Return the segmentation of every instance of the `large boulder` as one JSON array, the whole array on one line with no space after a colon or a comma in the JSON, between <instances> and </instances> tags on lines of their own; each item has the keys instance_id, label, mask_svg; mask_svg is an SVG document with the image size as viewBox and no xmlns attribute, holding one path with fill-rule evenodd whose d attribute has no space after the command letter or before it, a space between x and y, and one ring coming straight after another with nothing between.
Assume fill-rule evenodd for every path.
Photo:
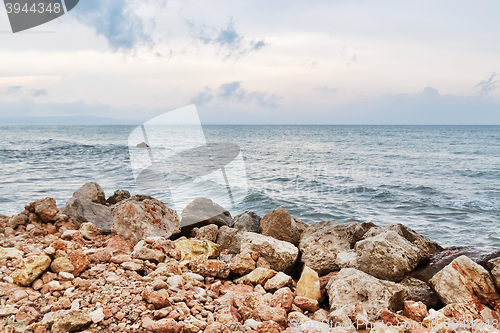
<instances>
[{"instance_id":1,"label":"large boulder","mask_svg":"<svg viewBox=\"0 0 500 333\"><path fill-rule=\"evenodd\" d=\"M123 239L129 240L135 244L141 240L148 237L162 237L167 238L180 232L180 224L177 213L158 200L147 196L134 196L129 199L122 201L113 207L113 225L112 230L118 234Z\"/></svg>"},{"instance_id":2,"label":"large boulder","mask_svg":"<svg viewBox=\"0 0 500 333\"><path fill-rule=\"evenodd\" d=\"M493 276L496 285L499 290L500 290L500 257L498 258L496 258L489 261L488 264L491 270L492 278Z\"/></svg>"},{"instance_id":3,"label":"large boulder","mask_svg":"<svg viewBox=\"0 0 500 333\"><path fill-rule=\"evenodd\" d=\"M50 257L46 255L42 255L38 256L32 256L24 259L19 268L16 272L11 275L15 282L23 286L30 286L32 282L36 280L45 270L49 268L51 261Z\"/></svg>"},{"instance_id":4,"label":"large boulder","mask_svg":"<svg viewBox=\"0 0 500 333\"><path fill-rule=\"evenodd\" d=\"M70 217L74 224L78 227L86 223L91 223L97 227L102 231L106 233L110 233L113 223L113 215L111 209L107 206L95 203L90 201L73 197L69 199L63 212Z\"/></svg>"},{"instance_id":5,"label":"large boulder","mask_svg":"<svg viewBox=\"0 0 500 333\"><path fill-rule=\"evenodd\" d=\"M256 251L260 253L262 257L266 259L270 264L273 270L287 272L293 267L298 257L298 249L293 244L283 241L278 240L272 237L261 235L256 233L246 232L243 235L241 242L241 253Z\"/></svg>"},{"instance_id":6,"label":"large boulder","mask_svg":"<svg viewBox=\"0 0 500 333\"><path fill-rule=\"evenodd\" d=\"M356 222L351 222L346 224L342 224L332 221L324 221L308 226L301 236L299 247L302 254L301 260L303 264L318 272L319 275L325 275L332 271L339 270L340 267L337 261L337 255L341 252L347 251L353 248L355 243L362 238L367 231L375 225L368 223L361 224Z\"/></svg>"},{"instance_id":7,"label":"large boulder","mask_svg":"<svg viewBox=\"0 0 500 333\"><path fill-rule=\"evenodd\" d=\"M217 242L220 246L222 250L226 250L230 253L236 254L240 252L241 244L242 233L238 229L225 226L223 226L218 230Z\"/></svg>"},{"instance_id":8,"label":"large boulder","mask_svg":"<svg viewBox=\"0 0 500 333\"><path fill-rule=\"evenodd\" d=\"M182 212L181 217L181 221L182 235L188 236L193 228L198 227L198 228L209 224L215 224L219 227L224 226L229 226L233 224L233 220L229 212L221 206L209 199L205 198L197 198L187 205Z\"/></svg>"},{"instance_id":9,"label":"large boulder","mask_svg":"<svg viewBox=\"0 0 500 333\"><path fill-rule=\"evenodd\" d=\"M260 222L261 218L255 213L250 211L247 211L234 217L232 227L240 231L245 232L251 232L260 233Z\"/></svg>"},{"instance_id":10,"label":"large boulder","mask_svg":"<svg viewBox=\"0 0 500 333\"><path fill-rule=\"evenodd\" d=\"M294 244L297 247L299 243L299 233L295 222L287 210L281 207L265 215L260 221L260 226L261 234Z\"/></svg>"},{"instance_id":11,"label":"large boulder","mask_svg":"<svg viewBox=\"0 0 500 333\"><path fill-rule=\"evenodd\" d=\"M417 267L419 260L419 248L415 246L397 233L391 230L386 230L384 232L357 242L354 248L356 255L356 266L361 270L369 274L378 278L397 282L402 280L405 275Z\"/></svg>"},{"instance_id":12,"label":"large boulder","mask_svg":"<svg viewBox=\"0 0 500 333\"><path fill-rule=\"evenodd\" d=\"M106 200L107 204L112 205L118 204L117 203L130 198L131 196L129 191L123 190L115 190L114 194Z\"/></svg>"},{"instance_id":13,"label":"large boulder","mask_svg":"<svg viewBox=\"0 0 500 333\"><path fill-rule=\"evenodd\" d=\"M83 186L73 193L73 198L90 201L97 204L106 205L106 199L105 194L102 188L98 183L94 182L86 182Z\"/></svg>"},{"instance_id":14,"label":"large boulder","mask_svg":"<svg viewBox=\"0 0 500 333\"><path fill-rule=\"evenodd\" d=\"M439 272L429 281L429 283L443 303L447 304L458 303L466 303L472 301L476 304L482 304L490 307L495 311L500 310L500 296L497 292L492 278L488 271L481 266L475 263L469 258L465 256L460 256Z\"/></svg>"},{"instance_id":15,"label":"large boulder","mask_svg":"<svg viewBox=\"0 0 500 333\"><path fill-rule=\"evenodd\" d=\"M392 282L378 279L354 268L344 268L337 274L331 277L327 287L331 312L335 315L342 313L346 316L351 317L354 312L356 302L361 301L363 307L366 311L370 321L378 320L381 313L386 309L388 309L394 312L403 309L408 292L407 288L399 284Z\"/></svg>"},{"instance_id":16,"label":"large boulder","mask_svg":"<svg viewBox=\"0 0 500 333\"><path fill-rule=\"evenodd\" d=\"M410 276L407 276L399 283L408 288L409 292L408 299L412 301L418 302L422 302L424 304L429 308L435 308L440 302L437 296L427 283L423 281L417 279Z\"/></svg>"},{"instance_id":17,"label":"large boulder","mask_svg":"<svg viewBox=\"0 0 500 333\"><path fill-rule=\"evenodd\" d=\"M56 205L56 201L52 198L49 197L30 203L29 207L29 211L34 213L44 222L49 222L53 221L59 211Z\"/></svg>"}]
</instances>

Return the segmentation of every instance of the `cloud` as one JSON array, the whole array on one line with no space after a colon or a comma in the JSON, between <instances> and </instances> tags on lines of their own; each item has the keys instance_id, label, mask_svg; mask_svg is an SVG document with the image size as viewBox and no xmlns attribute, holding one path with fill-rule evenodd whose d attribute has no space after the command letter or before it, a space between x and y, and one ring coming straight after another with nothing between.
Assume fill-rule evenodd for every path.
<instances>
[{"instance_id":1,"label":"cloud","mask_svg":"<svg viewBox=\"0 0 500 333\"><path fill-rule=\"evenodd\" d=\"M336 88L330 88L325 85L326 86L321 86L315 87L312 89L313 91L320 92L326 94L333 94L335 93L340 89Z\"/></svg>"},{"instance_id":2,"label":"cloud","mask_svg":"<svg viewBox=\"0 0 500 333\"><path fill-rule=\"evenodd\" d=\"M0 88L0 93L2 93L8 95L14 95L29 98L33 98L43 96L47 96L47 91L44 89L33 89L22 86L8 86L4 88Z\"/></svg>"},{"instance_id":3,"label":"cloud","mask_svg":"<svg viewBox=\"0 0 500 333\"><path fill-rule=\"evenodd\" d=\"M480 89L480 96L486 96L491 92L495 90L498 86L498 81L493 79L497 76L499 76L494 72L493 72L488 79L484 80L479 83L475 85L475 87Z\"/></svg>"},{"instance_id":4,"label":"cloud","mask_svg":"<svg viewBox=\"0 0 500 333\"><path fill-rule=\"evenodd\" d=\"M210 94L211 90L208 86L205 86L205 92L200 92L199 94L194 97L190 99L190 103L199 106L205 105L212 101L214 95Z\"/></svg>"},{"instance_id":5,"label":"cloud","mask_svg":"<svg viewBox=\"0 0 500 333\"><path fill-rule=\"evenodd\" d=\"M139 45L148 44L152 42L150 36L146 33L142 19L135 13L134 3L128 0L87 0L80 1L78 6L72 12L75 18L81 22L94 28L97 34L106 38L110 46L114 51L121 50L130 50Z\"/></svg>"}]
</instances>

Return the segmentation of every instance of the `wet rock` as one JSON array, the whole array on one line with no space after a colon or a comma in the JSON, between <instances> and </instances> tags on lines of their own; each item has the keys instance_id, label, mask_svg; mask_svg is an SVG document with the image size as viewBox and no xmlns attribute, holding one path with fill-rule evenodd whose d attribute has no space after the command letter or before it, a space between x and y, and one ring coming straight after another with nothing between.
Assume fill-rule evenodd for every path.
<instances>
[{"instance_id":1,"label":"wet rock","mask_svg":"<svg viewBox=\"0 0 500 333\"><path fill-rule=\"evenodd\" d=\"M105 194L102 188L98 183L94 182L87 182L81 187L73 193L73 198L77 199L86 200L95 203L103 205L107 204L106 203L106 199Z\"/></svg>"},{"instance_id":2,"label":"wet rock","mask_svg":"<svg viewBox=\"0 0 500 333\"><path fill-rule=\"evenodd\" d=\"M131 257L135 259L148 260L152 262L159 263L164 261L166 256L161 249L155 249L151 248L151 244L146 243L144 240L142 240L136 244L132 253Z\"/></svg>"},{"instance_id":3,"label":"wet rock","mask_svg":"<svg viewBox=\"0 0 500 333\"><path fill-rule=\"evenodd\" d=\"M434 276L429 283L443 303L447 304L458 303L466 303L472 301L478 304L488 305L495 310L500 310L500 296L497 292L492 278L488 271L465 256L460 256L453 261Z\"/></svg>"},{"instance_id":4,"label":"wet rock","mask_svg":"<svg viewBox=\"0 0 500 333\"><path fill-rule=\"evenodd\" d=\"M63 310L57 312L53 314L53 322L51 332L56 333L63 333L74 332L83 328L91 323L92 321L91 317L86 313L82 311L76 310Z\"/></svg>"},{"instance_id":5,"label":"wet rock","mask_svg":"<svg viewBox=\"0 0 500 333\"><path fill-rule=\"evenodd\" d=\"M123 190L115 190L113 195L106 200L107 204L112 205L114 205L122 201L130 198L131 196L129 191Z\"/></svg>"},{"instance_id":6,"label":"wet rock","mask_svg":"<svg viewBox=\"0 0 500 333\"><path fill-rule=\"evenodd\" d=\"M199 274L206 277L228 278L230 273L229 265L221 261L212 259L199 259L188 262L187 267L194 273Z\"/></svg>"},{"instance_id":7,"label":"wet rock","mask_svg":"<svg viewBox=\"0 0 500 333\"><path fill-rule=\"evenodd\" d=\"M100 229L94 224L89 222L85 222L87 223L84 223L80 226L79 231L84 238L88 240L94 240L103 233L101 229Z\"/></svg>"},{"instance_id":8,"label":"wet rock","mask_svg":"<svg viewBox=\"0 0 500 333\"><path fill-rule=\"evenodd\" d=\"M186 261L200 259L216 259L220 254L220 250L218 245L206 240L202 240L188 239L189 240L180 241L175 244L175 248L180 251L181 255L181 261Z\"/></svg>"},{"instance_id":9,"label":"wet rock","mask_svg":"<svg viewBox=\"0 0 500 333\"><path fill-rule=\"evenodd\" d=\"M0 261L4 260L17 259L22 259L22 258L24 254L23 252L15 248L4 248L0 247Z\"/></svg>"},{"instance_id":10,"label":"wet rock","mask_svg":"<svg viewBox=\"0 0 500 333\"><path fill-rule=\"evenodd\" d=\"M340 310L343 311L350 317L354 311L354 307L357 301L362 300L362 304L368 315L370 321L377 320L383 309L388 309L392 311L402 310L404 302L408 294L408 290L402 285L392 282L378 279L354 268L344 268L336 275L332 276L326 288L329 296L330 308L332 312Z\"/></svg>"},{"instance_id":11,"label":"wet rock","mask_svg":"<svg viewBox=\"0 0 500 333\"><path fill-rule=\"evenodd\" d=\"M264 286L265 289L270 292L275 292L279 289L292 286L293 282L292 277L282 272L278 272L275 276L268 280L267 281Z\"/></svg>"},{"instance_id":12,"label":"wet rock","mask_svg":"<svg viewBox=\"0 0 500 333\"><path fill-rule=\"evenodd\" d=\"M225 226L221 226L218 232L217 244L219 244L222 250L226 250L230 253L234 253L235 254L240 253L242 234L238 229L232 228Z\"/></svg>"},{"instance_id":13,"label":"wet rock","mask_svg":"<svg viewBox=\"0 0 500 333\"><path fill-rule=\"evenodd\" d=\"M106 206L89 201L73 197L69 199L64 210L65 214L67 214L76 226L79 227L85 223L91 223L101 230L103 232L110 233L113 222L113 216L110 208Z\"/></svg>"},{"instance_id":14,"label":"wet rock","mask_svg":"<svg viewBox=\"0 0 500 333\"><path fill-rule=\"evenodd\" d=\"M365 239L361 241L357 242L354 249L357 255L357 267L364 272L381 279L395 281L401 281L405 275L413 270L419 264L419 249L396 232L391 230L387 230L374 236Z\"/></svg>"},{"instance_id":15,"label":"wet rock","mask_svg":"<svg viewBox=\"0 0 500 333\"><path fill-rule=\"evenodd\" d=\"M36 280L45 270L49 268L51 261L50 257L46 255L42 255L38 256L34 256L24 259L20 267L16 272L11 275L15 282L23 286L30 286L32 282Z\"/></svg>"},{"instance_id":16,"label":"wet rock","mask_svg":"<svg viewBox=\"0 0 500 333\"><path fill-rule=\"evenodd\" d=\"M247 211L234 217L232 227L236 229L241 232L249 232L260 233L260 222L261 218L255 213L250 211Z\"/></svg>"},{"instance_id":17,"label":"wet rock","mask_svg":"<svg viewBox=\"0 0 500 333\"><path fill-rule=\"evenodd\" d=\"M318 272L321 276L333 271L341 269L337 262L337 256L340 252L349 250L353 248L355 243L362 238L367 231L375 225L367 223L361 224L354 222L342 224L332 221L324 221L308 226L301 236L299 247L302 254L301 260L303 264Z\"/></svg>"},{"instance_id":18,"label":"wet rock","mask_svg":"<svg viewBox=\"0 0 500 333\"><path fill-rule=\"evenodd\" d=\"M405 301L404 304L404 308L403 315L413 320L418 322L422 322L428 315L427 307L424 303L420 302L409 301Z\"/></svg>"},{"instance_id":19,"label":"wet rock","mask_svg":"<svg viewBox=\"0 0 500 333\"><path fill-rule=\"evenodd\" d=\"M180 232L180 225L177 213L163 204L162 202L153 198L144 196L134 196L129 199L122 201L113 207L113 225L112 230L124 239L129 240L135 244L148 237L161 237L168 238L172 235L176 234Z\"/></svg>"},{"instance_id":20,"label":"wet rock","mask_svg":"<svg viewBox=\"0 0 500 333\"><path fill-rule=\"evenodd\" d=\"M319 278L317 272L313 270L306 266L305 265L295 291L295 296L301 296L316 300L317 302L321 297L320 285Z\"/></svg>"},{"instance_id":21,"label":"wet rock","mask_svg":"<svg viewBox=\"0 0 500 333\"><path fill-rule=\"evenodd\" d=\"M277 274L277 272L273 270L262 268L257 268L250 273L242 277L235 280L235 283L241 284L256 285L260 284L261 285L265 284L265 282L273 277Z\"/></svg>"},{"instance_id":22,"label":"wet rock","mask_svg":"<svg viewBox=\"0 0 500 333\"><path fill-rule=\"evenodd\" d=\"M270 263L272 269L279 271L286 272L293 267L298 257L298 249L293 244L275 239L271 237L249 232L244 232L241 244L241 253L256 251L257 252Z\"/></svg>"},{"instance_id":23,"label":"wet rock","mask_svg":"<svg viewBox=\"0 0 500 333\"><path fill-rule=\"evenodd\" d=\"M299 243L299 233L295 222L292 218L288 211L281 207L265 215L260 221L260 229L262 235L268 236L284 241L294 244L297 247Z\"/></svg>"},{"instance_id":24,"label":"wet rock","mask_svg":"<svg viewBox=\"0 0 500 333\"><path fill-rule=\"evenodd\" d=\"M435 308L438 304L440 302L437 296L427 283L412 277L407 276L399 283L408 288L409 292L408 299L413 301L420 302L424 303L428 308Z\"/></svg>"},{"instance_id":25,"label":"wet rock","mask_svg":"<svg viewBox=\"0 0 500 333\"><path fill-rule=\"evenodd\" d=\"M48 197L43 199L35 201L29 204L31 207L41 220L46 223L53 221L53 220L59 211L57 207L56 202L53 198Z\"/></svg>"},{"instance_id":26,"label":"wet rock","mask_svg":"<svg viewBox=\"0 0 500 333\"><path fill-rule=\"evenodd\" d=\"M250 253L245 253L241 254L238 254L231 259L230 266L231 273L238 275L245 275L249 273L254 270L256 266L254 265L256 264L252 257Z\"/></svg>"},{"instance_id":27,"label":"wet rock","mask_svg":"<svg viewBox=\"0 0 500 333\"><path fill-rule=\"evenodd\" d=\"M229 212L221 206L209 199L205 198L197 198L187 205L184 209L181 215L181 219L182 235L188 236L193 228L200 227L211 224L215 224L219 227L232 225L232 218Z\"/></svg>"}]
</instances>

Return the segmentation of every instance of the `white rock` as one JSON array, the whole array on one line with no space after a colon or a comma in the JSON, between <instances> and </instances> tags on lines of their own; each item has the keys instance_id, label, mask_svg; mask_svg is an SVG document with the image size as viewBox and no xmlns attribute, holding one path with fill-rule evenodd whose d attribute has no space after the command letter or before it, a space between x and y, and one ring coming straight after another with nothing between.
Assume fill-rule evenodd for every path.
<instances>
[{"instance_id":1,"label":"white rock","mask_svg":"<svg viewBox=\"0 0 500 333\"><path fill-rule=\"evenodd\" d=\"M91 319L93 322L94 323L98 323L103 320L105 316L104 315L103 310L104 309L100 308L94 311L89 314Z\"/></svg>"}]
</instances>

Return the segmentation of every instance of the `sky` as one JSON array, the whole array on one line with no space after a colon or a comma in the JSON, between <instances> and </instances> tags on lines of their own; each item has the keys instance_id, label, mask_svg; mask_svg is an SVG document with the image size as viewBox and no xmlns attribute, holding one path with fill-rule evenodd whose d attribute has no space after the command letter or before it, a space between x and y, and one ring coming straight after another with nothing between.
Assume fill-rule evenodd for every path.
<instances>
[{"instance_id":1,"label":"sky","mask_svg":"<svg viewBox=\"0 0 500 333\"><path fill-rule=\"evenodd\" d=\"M296 1L272 1L82 0L73 10L55 20L24 32L12 33L5 8L0 6L0 123L48 123L52 122L83 123L90 121L101 123L141 123L168 111L195 103L203 124L500 124L500 1L429 0L409 1L382 0Z\"/></svg>"}]
</instances>

